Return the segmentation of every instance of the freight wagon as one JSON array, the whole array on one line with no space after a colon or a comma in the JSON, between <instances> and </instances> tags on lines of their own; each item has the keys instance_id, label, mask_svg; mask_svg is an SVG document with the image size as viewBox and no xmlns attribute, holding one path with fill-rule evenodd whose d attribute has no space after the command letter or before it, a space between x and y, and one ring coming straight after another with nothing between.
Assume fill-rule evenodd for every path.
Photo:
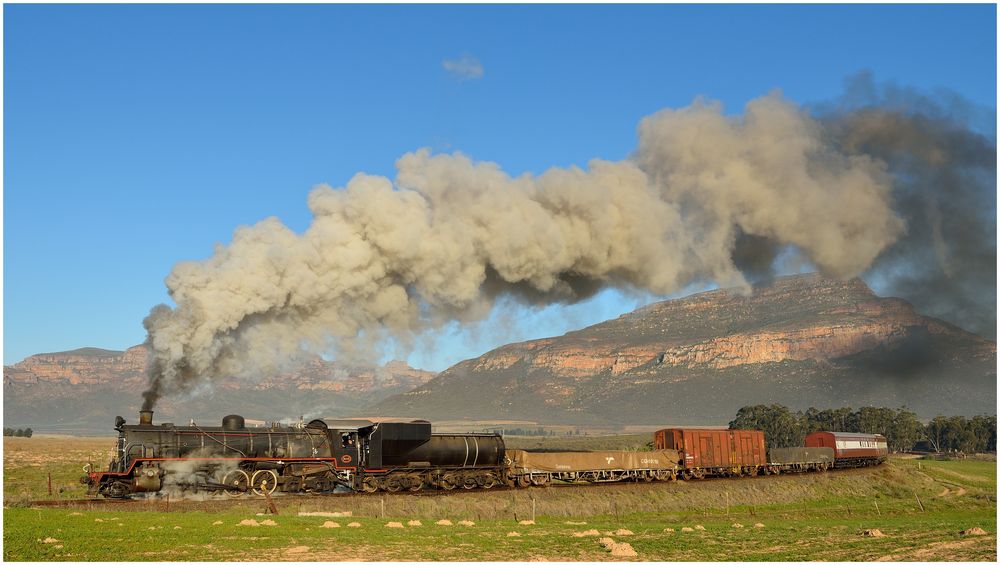
<instances>
[{"instance_id":1,"label":"freight wagon","mask_svg":"<svg viewBox=\"0 0 1000 565\"><path fill-rule=\"evenodd\" d=\"M877 434L818 431L805 436L805 447L825 447L833 449L835 460L835 468L856 467L879 464L885 461L888 456L887 440L884 436Z\"/></svg>"},{"instance_id":2,"label":"freight wagon","mask_svg":"<svg viewBox=\"0 0 1000 565\"><path fill-rule=\"evenodd\" d=\"M833 449L828 447L792 447L788 448L771 448L768 453L768 457L771 471L777 473L782 471L789 472L814 471L824 471L834 466L835 458Z\"/></svg>"},{"instance_id":3,"label":"freight wagon","mask_svg":"<svg viewBox=\"0 0 1000 565\"><path fill-rule=\"evenodd\" d=\"M655 480L665 481L676 479L680 456L677 451L665 450L646 452L613 451L547 453L537 453L520 450L507 450L508 463L512 477L516 485L521 487L546 485L553 480L572 482L614 482L632 480L649 482Z\"/></svg>"},{"instance_id":4,"label":"freight wagon","mask_svg":"<svg viewBox=\"0 0 1000 565\"><path fill-rule=\"evenodd\" d=\"M732 476L755 475L770 472L767 459L763 432L754 430L691 429L663 429L654 433L654 448L661 450L677 450L681 456L681 477L685 479L696 478L700 479L706 476Z\"/></svg>"}]
</instances>

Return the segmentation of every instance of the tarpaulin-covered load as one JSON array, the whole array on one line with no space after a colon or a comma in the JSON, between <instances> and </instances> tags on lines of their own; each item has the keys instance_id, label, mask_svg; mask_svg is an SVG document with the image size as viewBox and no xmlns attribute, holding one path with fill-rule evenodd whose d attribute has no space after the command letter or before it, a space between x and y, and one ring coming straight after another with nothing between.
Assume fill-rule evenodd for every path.
<instances>
[{"instance_id":1,"label":"tarpaulin-covered load","mask_svg":"<svg viewBox=\"0 0 1000 565\"><path fill-rule=\"evenodd\" d=\"M672 470L677 468L680 456L676 450L665 450L644 452L616 451L536 453L519 450L507 450L507 456L512 460L515 473L533 473L544 472L553 473L587 471L635 470L639 469Z\"/></svg>"},{"instance_id":2,"label":"tarpaulin-covered load","mask_svg":"<svg viewBox=\"0 0 1000 565\"><path fill-rule=\"evenodd\" d=\"M772 448L769 453L769 460L772 465L807 464L810 463L834 463L834 453L832 448L826 447L794 447L792 448Z\"/></svg>"}]
</instances>

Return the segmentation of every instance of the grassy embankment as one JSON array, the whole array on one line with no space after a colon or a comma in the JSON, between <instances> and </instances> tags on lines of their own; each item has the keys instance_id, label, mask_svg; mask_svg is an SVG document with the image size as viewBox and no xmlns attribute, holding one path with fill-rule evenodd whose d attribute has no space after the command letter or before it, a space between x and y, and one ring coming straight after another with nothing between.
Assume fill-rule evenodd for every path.
<instances>
[{"instance_id":1,"label":"grassy embankment","mask_svg":"<svg viewBox=\"0 0 1000 565\"><path fill-rule=\"evenodd\" d=\"M447 496L278 497L279 516L256 516L264 510L261 500L181 502L142 504L96 510L11 507L4 509L4 558L8 560L526 560L628 560L613 556L597 541L605 536L629 544L638 553L634 560L873 560L884 556L896 560L993 560L996 556L996 463L983 461L923 461L896 459L877 469L749 479L550 488L521 491L465 492ZM44 437L5 443L5 503L46 493L43 469L52 467L54 487L58 477L78 476L81 458L71 462L73 452L99 449L98 443L62 445L62 453L47 453L60 443L35 444L37 451L9 450ZM350 511L350 518L297 516L298 512ZM273 520L277 526L238 526L244 519ZM385 527L390 521L405 524L410 520L421 520L422 526ZM959 531L980 527L987 535L963 536ZM885 537L861 536L866 529L879 529ZM517 524L530 518L534 499L536 525ZM325 521L337 522L341 528L320 528ZM442 518L453 522L452 527L434 524ZM574 536L595 529L599 536ZM461 520L473 520L475 526L459 526ZM42 459L45 467L30 467ZM611 533L626 529L633 535Z\"/></svg>"}]
</instances>

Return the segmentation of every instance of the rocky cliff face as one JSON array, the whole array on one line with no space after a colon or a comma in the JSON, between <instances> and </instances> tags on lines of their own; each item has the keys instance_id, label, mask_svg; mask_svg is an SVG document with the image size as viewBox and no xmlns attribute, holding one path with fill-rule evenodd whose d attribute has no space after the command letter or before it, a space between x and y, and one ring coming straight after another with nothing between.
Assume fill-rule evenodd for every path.
<instances>
[{"instance_id":1,"label":"rocky cliff face","mask_svg":"<svg viewBox=\"0 0 1000 565\"><path fill-rule=\"evenodd\" d=\"M458 416L586 423L726 423L743 404L781 402L797 408L854 405L906 405L929 417L941 413L995 413L996 344L938 320L920 315L905 300L877 297L861 280L837 281L808 275L780 278L745 295L724 289L650 305L609 321L561 336L504 346L475 359L459 363L417 390L386 400L376 408L390 414L451 419Z\"/></svg>"},{"instance_id":2,"label":"rocky cliff face","mask_svg":"<svg viewBox=\"0 0 1000 565\"><path fill-rule=\"evenodd\" d=\"M145 370L149 349L141 345L121 351L86 348L65 352L37 354L4 368L4 421L10 425L28 425L39 431L107 430L117 413L133 419L142 393L147 384ZM274 419L285 417L341 415L391 395L409 390L428 381L435 373L414 369L401 362L393 362L378 368L345 366L316 358L293 371L253 381L232 378L220 380L212 390L203 390L193 399L164 398L157 407L158 420L173 418L217 419L223 411L242 414L249 418Z\"/></svg>"}]
</instances>

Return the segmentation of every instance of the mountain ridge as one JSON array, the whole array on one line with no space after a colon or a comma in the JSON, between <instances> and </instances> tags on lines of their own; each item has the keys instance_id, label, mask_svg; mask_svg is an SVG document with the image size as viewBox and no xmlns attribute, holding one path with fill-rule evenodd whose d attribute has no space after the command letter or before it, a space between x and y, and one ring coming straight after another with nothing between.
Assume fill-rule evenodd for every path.
<instances>
[{"instance_id":1,"label":"mountain ridge","mask_svg":"<svg viewBox=\"0 0 1000 565\"><path fill-rule=\"evenodd\" d=\"M19 425L27 424L39 431L54 430L104 430L115 414L130 415L136 412L148 383L146 372L149 350L144 344L121 351L87 348L31 355L17 363L4 367L4 403L5 421ZM211 389L203 387L195 396L183 398L165 397L156 407L158 419L181 417L188 418L215 419L224 410L259 419L293 418L329 410L346 412L389 395L411 389L432 377L435 373L414 369L399 361L388 362L384 367L353 366L331 362L316 357L297 368L260 379L250 380L233 378L219 379ZM41 419L39 414L52 414L50 418Z\"/></svg>"},{"instance_id":2,"label":"mountain ridge","mask_svg":"<svg viewBox=\"0 0 1000 565\"><path fill-rule=\"evenodd\" d=\"M725 424L742 404L781 402L793 408L873 405L908 406L920 415L995 413L996 375L996 343L942 321L921 315L904 299L879 297L861 280L836 281L813 275L797 275L754 286L749 293L723 288L650 304L607 321L556 336L503 345L475 358L464 360L436 375L395 361L381 368L345 366L315 358L296 369L256 380L224 379L185 398L165 397L157 407L157 420L193 417L209 421L229 412L260 419L330 416L386 416L452 420L515 420L554 424L616 426L634 424ZM80 431L107 429L114 414L132 415L147 384L148 349L141 344L121 351L87 347L68 351L32 355L3 369L5 422L41 430Z\"/></svg>"},{"instance_id":3,"label":"mountain ridge","mask_svg":"<svg viewBox=\"0 0 1000 565\"><path fill-rule=\"evenodd\" d=\"M996 343L939 320L921 315L904 299L879 297L860 279L838 281L811 274L777 278L746 293L724 288L651 304L619 317L558 336L505 345L476 358L459 362L419 388L382 401L371 410L405 416L522 419L567 423L658 423L670 418L711 423L728 420L740 405L779 401L803 408L804 404L838 406L862 403L917 406L924 416L934 416L935 407L927 398L935 398L943 411L956 411L964 405L990 409L996 386ZM977 392L968 395L955 390L941 398L933 393L934 383L927 372L937 370L961 378ZM659 411L648 400L658 398L673 411L669 415ZM675 400L687 397L700 405L698 413ZM727 398L717 394L724 390L740 391L740 399ZM798 398L776 387L802 389ZM620 410L627 405L634 420L629 420ZM980 398L992 388L988 405ZM474 415L468 407L479 399ZM939 382L944 391L954 388Z\"/></svg>"}]
</instances>

